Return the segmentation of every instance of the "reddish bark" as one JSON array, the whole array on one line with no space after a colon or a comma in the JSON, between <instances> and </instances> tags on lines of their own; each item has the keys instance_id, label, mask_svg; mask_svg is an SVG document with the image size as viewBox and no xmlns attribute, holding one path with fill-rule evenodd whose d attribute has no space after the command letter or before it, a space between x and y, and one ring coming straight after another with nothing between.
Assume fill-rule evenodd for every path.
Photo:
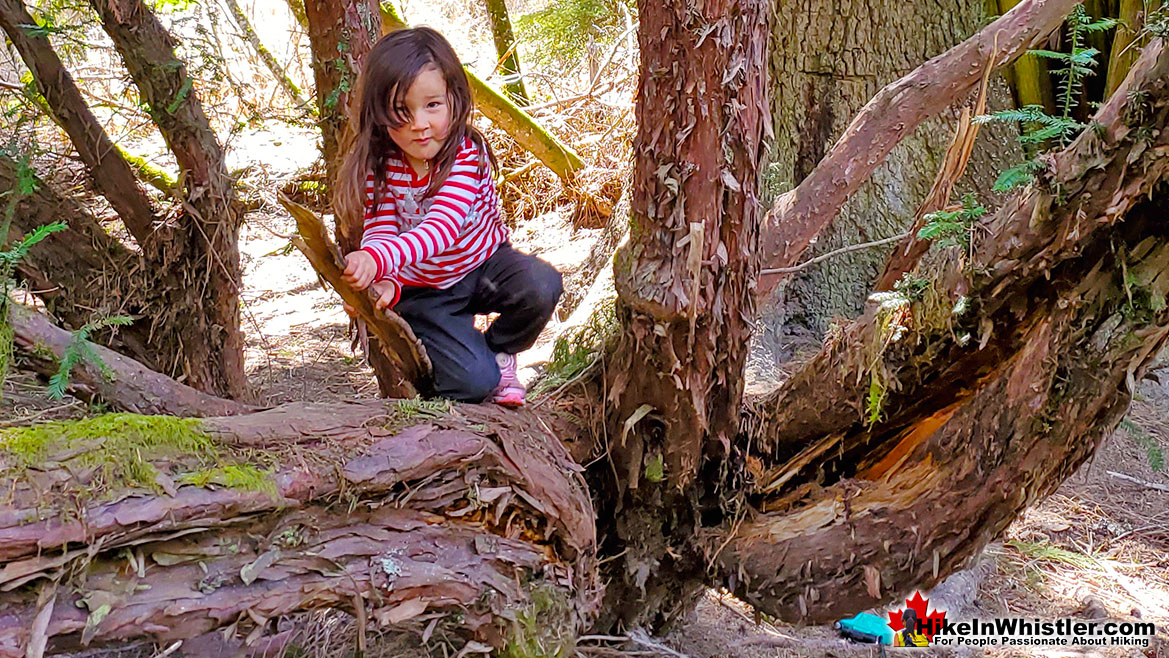
<instances>
[{"instance_id":1,"label":"reddish bark","mask_svg":"<svg viewBox=\"0 0 1169 658\"><path fill-rule=\"evenodd\" d=\"M224 164L222 150L208 122L186 67L175 54L175 41L141 0L90 0L131 75L142 98L180 166L185 198L181 228L166 240L143 245L152 267L168 277L159 283L169 294L171 309L164 309L161 323L173 329L181 362L167 368L181 372L189 385L205 391L236 398L247 397L248 391L243 365L243 338L240 330L238 297L240 286L238 231L244 213Z\"/></svg>"},{"instance_id":2,"label":"reddish bark","mask_svg":"<svg viewBox=\"0 0 1169 658\"><path fill-rule=\"evenodd\" d=\"M463 609L471 635L498 643L497 620L525 606L529 590L542 585L558 589L572 615L567 629L582 628L596 611L594 516L585 487L567 453L531 416L469 405L427 422L403 403L332 405L299 404L245 416L207 419L199 427L216 438L229 460L244 460L257 449L284 455L269 478L273 491L171 485L172 495L131 495L133 490L86 495L85 469L76 466L84 446L57 445L40 472L15 476L0 522L0 589L23 588L4 596L0 624L0 655L23 655L35 609L30 583L51 577L57 566L79 555L69 547L95 545L97 557L86 567L85 603L78 609L78 596L61 594L46 630L55 651L146 636L159 641L189 637L242 620L245 626L285 613L322 606L352 608L362 599L370 617L388 626L431 610ZM176 483L198 456L146 454L147 459ZM38 511L47 500L75 500L81 507L67 513L61 503L47 519ZM141 568L126 572L123 548L142 557ZM364 501L347 514L330 512L330 506L346 500ZM105 604L110 607L95 621L91 614ZM381 426L387 417L401 429Z\"/></svg>"},{"instance_id":3,"label":"reddish bark","mask_svg":"<svg viewBox=\"0 0 1169 658\"><path fill-rule=\"evenodd\" d=\"M1158 40L1147 49L1128 82L1095 117L1101 131L1088 130L1069 148L1053 157L1041 183L1016 195L980 228L981 240L968 267L955 264L933 284L938 292L899 310L874 309L829 344L807 367L756 408L752 446L774 465L760 474L753 503L758 512L734 529L725 526L709 535L706 550L731 588L772 615L816 621L876 605L911 587L927 587L962 564L1006 528L1019 512L1052 491L1088 457L1127 409L1133 382L1169 337L1169 235L1156 213L1165 200L1154 193L1169 177L1169 133L1160 129L1169 119L1169 50ZM864 408L875 376L886 389L876 423ZM962 313L948 293L968 288Z\"/></svg>"},{"instance_id":4,"label":"reddish bark","mask_svg":"<svg viewBox=\"0 0 1169 658\"><path fill-rule=\"evenodd\" d=\"M330 185L335 181L341 155L337 152L347 124L350 94L354 90L363 59L381 34L381 12L377 0L305 0L304 6L312 55L319 120L322 133L322 152L328 174L327 179ZM361 236L347 236L338 234L338 242L346 252L354 250Z\"/></svg>"}]
</instances>

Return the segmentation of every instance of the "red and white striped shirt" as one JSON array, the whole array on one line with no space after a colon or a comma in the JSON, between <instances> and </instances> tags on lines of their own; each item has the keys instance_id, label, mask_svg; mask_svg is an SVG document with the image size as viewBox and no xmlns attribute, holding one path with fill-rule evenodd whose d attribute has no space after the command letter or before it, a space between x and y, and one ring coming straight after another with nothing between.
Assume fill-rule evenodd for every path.
<instances>
[{"instance_id":1,"label":"red and white striped shirt","mask_svg":"<svg viewBox=\"0 0 1169 658\"><path fill-rule=\"evenodd\" d=\"M469 139L465 139L449 175L432 197L422 198L430 184L430 174L420 179L406 161L391 157L387 163L385 183L377 209L373 208L374 176L370 173L366 182L366 209L361 248L372 256L377 266L376 280L391 279L400 284L441 288L452 286L494 254L498 247L508 239L508 229L502 224L495 184L488 165L480 174L480 159L487 156Z\"/></svg>"}]
</instances>

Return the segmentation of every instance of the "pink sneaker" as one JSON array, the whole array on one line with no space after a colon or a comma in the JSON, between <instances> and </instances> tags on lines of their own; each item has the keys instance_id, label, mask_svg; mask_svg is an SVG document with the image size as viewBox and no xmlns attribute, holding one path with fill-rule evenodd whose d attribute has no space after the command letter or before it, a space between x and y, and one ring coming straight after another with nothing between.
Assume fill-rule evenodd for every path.
<instances>
[{"instance_id":1,"label":"pink sneaker","mask_svg":"<svg viewBox=\"0 0 1169 658\"><path fill-rule=\"evenodd\" d=\"M504 407L513 408L524 407L525 401L526 389L517 377L517 361L516 356L511 354L497 353L495 357L501 373L500 382L491 397L491 401Z\"/></svg>"}]
</instances>

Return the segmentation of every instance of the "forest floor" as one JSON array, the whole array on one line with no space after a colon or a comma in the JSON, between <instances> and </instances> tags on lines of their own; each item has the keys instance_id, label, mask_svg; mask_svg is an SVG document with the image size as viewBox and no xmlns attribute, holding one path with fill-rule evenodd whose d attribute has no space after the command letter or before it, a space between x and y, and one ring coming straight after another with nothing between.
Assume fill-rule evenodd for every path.
<instances>
[{"instance_id":1,"label":"forest floor","mask_svg":"<svg viewBox=\"0 0 1169 658\"><path fill-rule=\"evenodd\" d=\"M1148 648L1108 648L949 650L930 647L925 655L1056 656L1169 656L1169 474L1164 463L1169 447L1169 369L1164 370L1160 379L1139 381L1137 397L1125 421L1086 464L1053 495L1024 515L968 569L926 594L932 610L945 610L952 620L1002 617L1136 620L1156 622L1159 635ZM247 338L247 368L257 402L268 406L297 400L334 401L376 398L378 388L370 370L350 347L347 319L334 292L323 288L305 259L291 247L292 220L275 206L271 194L258 193L259 210L250 213L240 239L244 272L243 323ZM877 656L875 647L846 643L828 627L797 627L757 620L751 608L732 597L709 590L694 612L665 637L633 636L628 642L586 641L579 648L582 656L685 656L691 658L754 658L792 656ZM553 263L570 279L603 230L574 227L567 209L541 213L513 228L513 244ZM0 407L0 426L98 412L75 400L49 401L42 382L16 372L5 384ZM272 154L289 150L273 137L257 133L252 140L245 136L235 149L265 163L263 170L250 172L252 190L276 190L276 182L305 166L294 157L283 161ZM534 348L521 356L522 378L534 377L563 324L555 318Z\"/></svg>"}]
</instances>

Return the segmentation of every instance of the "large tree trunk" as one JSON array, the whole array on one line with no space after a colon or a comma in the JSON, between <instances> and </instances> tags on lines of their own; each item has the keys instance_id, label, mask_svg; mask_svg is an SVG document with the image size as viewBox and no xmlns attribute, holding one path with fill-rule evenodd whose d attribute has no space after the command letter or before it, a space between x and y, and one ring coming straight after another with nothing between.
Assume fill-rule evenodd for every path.
<instances>
[{"instance_id":1,"label":"large tree trunk","mask_svg":"<svg viewBox=\"0 0 1169 658\"><path fill-rule=\"evenodd\" d=\"M640 3L642 72L638 92L631 227L628 244L616 255L617 318L624 328L609 364L608 399L609 454L616 478L605 505L614 511L611 532L614 552L626 551L609 584L609 616L622 622L653 621L694 587L694 570L687 556L672 557L672 544L692 533L696 521L693 497L695 478L703 463L720 463L738 430L742 377L754 314L752 284L758 272L758 230L761 219L757 174L768 110L765 53L770 11L765 0L727 0L718 2ZM667 75L664 71L689 71L689 76ZM709 31L694 29L695 21L706 23Z\"/></svg>"},{"instance_id":2,"label":"large tree trunk","mask_svg":"<svg viewBox=\"0 0 1169 658\"><path fill-rule=\"evenodd\" d=\"M800 183L815 168L861 108L881 88L973 34L986 22L985 0L962 0L944 4L895 0L808 2L776 0L777 18L772 36L771 63L775 140L768 158L764 202ZM898 145L864 187L850 197L827 231L820 233L808 258L849 245L867 243L907 231L917 205L926 197L950 137L956 114L947 113L925 123ZM775 298L762 300L764 333L760 337L761 357L782 352L784 329L821 333L832 319L857 315L893 245L850 252L798 274ZM1012 129L1001 124L985 130L960 191L988 191L1000 168L1023 159ZM1010 92L997 76L992 82L990 104L996 110L1011 105Z\"/></svg>"},{"instance_id":3,"label":"large tree trunk","mask_svg":"<svg viewBox=\"0 0 1169 658\"><path fill-rule=\"evenodd\" d=\"M248 391L243 365L243 338L240 329L239 295L240 285L238 230L244 214L225 166L221 147L210 127L187 69L175 53L175 41L141 0L91 0L92 5L126 65L143 99L180 167L184 201L178 229L172 234L142 246L151 267L164 274L158 284L166 294L169 308L163 308L154 322L165 327L170 335L157 337L158 350L177 358L166 370L184 375L187 383L198 389L231 397L247 397Z\"/></svg>"}]
</instances>

